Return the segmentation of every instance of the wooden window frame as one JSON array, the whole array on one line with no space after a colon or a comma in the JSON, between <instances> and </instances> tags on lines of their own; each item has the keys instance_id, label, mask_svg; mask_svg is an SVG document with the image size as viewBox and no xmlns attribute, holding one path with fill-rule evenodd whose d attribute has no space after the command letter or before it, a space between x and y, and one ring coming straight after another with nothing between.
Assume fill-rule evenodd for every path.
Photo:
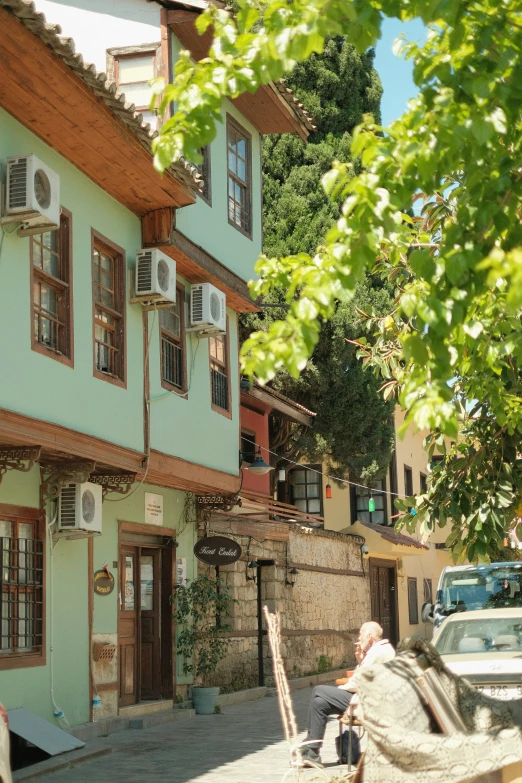
<instances>
[{"instance_id":1,"label":"wooden window frame","mask_svg":"<svg viewBox=\"0 0 522 783\"><path fill-rule=\"evenodd\" d=\"M91 268L92 290L92 328L93 350L93 374L96 378L106 381L122 388L126 388L127 353L126 348L126 259L125 250L94 229L91 229ZM97 301L95 295L94 264L94 253L96 247L110 255L117 264L115 268L115 300L118 296L118 303L121 307L121 312L105 305L100 305L111 314L120 318L119 339L120 365L118 374L105 373L97 369L96 362L96 309Z\"/></svg>"},{"instance_id":2,"label":"wooden window frame","mask_svg":"<svg viewBox=\"0 0 522 783\"><path fill-rule=\"evenodd\" d=\"M118 91L125 93L125 88L126 84L140 84L143 82L126 82L123 86L120 84L119 71L119 60L153 56L153 73L154 77L163 76L167 84L169 81L168 73L165 73L162 61L162 49L161 42L141 44L135 46L125 47L112 47L106 51L107 71L107 75L108 81L114 81ZM149 105L135 106L135 114L139 114L145 111L150 111ZM161 118L157 114L156 130L160 127Z\"/></svg>"},{"instance_id":3,"label":"wooden window frame","mask_svg":"<svg viewBox=\"0 0 522 783\"><path fill-rule=\"evenodd\" d=\"M244 462L246 465L250 465L254 460L256 455L257 445L256 434L255 432L244 427L240 427L240 431L242 463ZM249 441L249 452L245 451L243 448L243 440ZM253 455L253 459L252 462L247 462L249 461L244 458L249 454Z\"/></svg>"},{"instance_id":4,"label":"wooden window frame","mask_svg":"<svg viewBox=\"0 0 522 783\"><path fill-rule=\"evenodd\" d=\"M227 200L226 204L228 223L245 236L252 240L253 236L253 226L252 203L253 192L252 173L252 135L227 113L226 122L226 161L227 183ZM246 181L244 182L229 170L228 159L229 135L230 129L244 137L246 144ZM246 208L248 211L248 220L246 226L240 225L230 218L229 207L230 192L229 187L229 181L230 177L246 190Z\"/></svg>"},{"instance_id":5,"label":"wooden window frame","mask_svg":"<svg viewBox=\"0 0 522 783\"><path fill-rule=\"evenodd\" d=\"M72 214L62 206L61 210L59 234L59 249L58 253L61 277L57 278L39 268L35 264L35 243L39 235L30 236L31 293L31 346L32 350L72 368L74 367L73 288L72 237ZM34 296L34 286L37 281L48 285L63 296L63 303L59 306L58 317L63 324L64 339L61 348L54 349L42 343L36 338L34 328L35 309Z\"/></svg>"},{"instance_id":6,"label":"wooden window frame","mask_svg":"<svg viewBox=\"0 0 522 783\"><path fill-rule=\"evenodd\" d=\"M379 491L375 490L374 498L378 495L383 497L383 522L374 522L371 517L374 512L367 512L370 516L370 520L369 524L374 524L380 527L388 526L387 486L386 475L378 480L382 481L382 487ZM352 524L356 522L358 518L357 501L358 494L357 493L357 487L352 485L351 488L351 520Z\"/></svg>"},{"instance_id":7,"label":"wooden window frame","mask_svg":"<svg viewBox=\"0 0 522 783\"><path fill-rule=\"evenodd\" d=\"M211 170L211 147L209 143L199 150L200 154L203 156L203 160L201 164L196 164L196 168L203 178L203 188L197 191L198 196L209 206L212 206Z\"/></svg>"},{"instance_id":8,"label":"wooden window frame","mask_svg":"<svg viewBox=\"0 0 522 783\"><path fill-rule=\"evenodd\" d=\"M307 509L305 513L311 516L323 516L324 507L323 498L323 478L320 464L295 465L289 472L289 497L291 505L295 505L295 500L306 500L307 504ZM294 498L293 489L295 485L290 476L297 470L305 470L305 476L311 475L318 480L310 483L311 484L319 484L319 493L318 498L309 498L307 494L305 498ZM308 501L319 499L320 509L318 512L312 512L308 510ZM304 486L306 487L310 484L305 480Z\"/></svg>"},{"instance_id":9,"label":"wooden window frame","mask_svg":"<svg viewBox=\"0 0 522 783\"><path fill-rule=\"evenodd\" d=\"M426 493L428 489L427 484L427 474L426 474L421 471L419 475L420 479L420 491L421 495Z\"/></svg>"},{"instance_id":10,"label":"wooden window frame","mask_svg":"<svg viewBox=\"0 0 522 783\"><path fill-rule=\"evenodd\" d=\"M185 288L181 285L176 285L176 296L179 303L180 331L180 337L178 338L170 332L162 327L161 322L161 314L159 318L159 336L160 358L160 371L162 388L180 396L183 395L183 399L187 399L188 384L187 381L187 357L186 342L185 319ZM182 351L182 373L183 379L181 388L171 383L163 377L163 340L165 339L180 346Z\"/></svg>"},{"instance_id":11,"label":"wooden window frame","mask_svg":"<svg viewBox=\"0 0 522 783\"><path fill-rule=\"evenodd\" d=\"M407 579L408 603L409 625L418 625L419 623L418 591L417 586L417 578L413 577L408 577ZM415 604L412 603L411 596L410 588L414 588L415 594Z\"/></svg>"},{"instance_id":12,"label":"wooden window frame","mask_svg":"<svg viewBox=\"0 0 522 783\"><path fill-rule=\"evenodd\" d=\"M222 373L227 376L227 409L222 408L214 403L212 396L212 362L220 363L212 357L210 350L211 339L212 335L209 336L208 344L209 358L209 370L210 392L211 409L227 418L232 419L231 388L230 344L229 333L229 320L227 315L226 324L226 334L213 336L223 336L224 340L225 354L225 365L226 373Z\"/></svg>"},{"instance_id":13,"label":"wooden window frame","mask_svg":"<svg viewBox=\"0 0 522 783\"><path fill-rule=\"evenodd\" d=\"M404 475L404 492L406 497L412 497L414 493L413 484L413 471L411 467L405 464L403 465ZM411 483L411 492L408 491L407 483L407 475L409 471L409 479Z\"/></svg>"},{"instance_id":14,"label":"wooden window frame","mask_svg":"<svg viewBox=\"0 0 522 783\"><path fill-rule=\"evenodd\" d=\"M42 544L42 581L41 588L42 594L41 617L36 619L41 623L41 642L40 651L4 653L0 653L0 671L27 668L46 665L46 537L45 517L39 509L0 503L0 518L4 521L14 522L15 524L26 523L35 524L35 540L39 540ZM2 590L3 588L3 574L2 576Z\"/></svg>"}]
</instances>

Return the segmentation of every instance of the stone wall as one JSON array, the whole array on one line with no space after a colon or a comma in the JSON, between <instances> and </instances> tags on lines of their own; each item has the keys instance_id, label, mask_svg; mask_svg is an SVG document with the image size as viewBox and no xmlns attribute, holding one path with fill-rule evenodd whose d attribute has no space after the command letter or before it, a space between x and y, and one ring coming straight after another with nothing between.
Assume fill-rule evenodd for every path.
<instances>
[{"instance_id":1,"label":"stone wall","mask_svg":"<svg viewBox=\"0 0 522 783\"><path fill-rule=\"evenodd\" d=\"M370 595L368 574L363 575L360 546L354 539L342 534L294 526L285 531L287 540L270 539L270 524L256 526L256 538L241 535L241 522L229 526L226 535L238 541L243 549L242 559L232 565L220 568L220 574L238 601L233 610L230 622L233 629L229 652L215 673L214 683L236 689L257 686L260 682L258 636L258 588L262 605L281 613L283 633L283 651L288 677L295 677L350 665L354 662L354 644L360 625L370 618ZM268 642L265 634L262 641L262 652L264 684L272 684L272 671ZM260 563L260 585L247 580L247 563L250 559ZM293 588L284 582L292 566L299 570ZM200 572L213 576L215 570L200 563Z\"/></svg>"}]
</instances>

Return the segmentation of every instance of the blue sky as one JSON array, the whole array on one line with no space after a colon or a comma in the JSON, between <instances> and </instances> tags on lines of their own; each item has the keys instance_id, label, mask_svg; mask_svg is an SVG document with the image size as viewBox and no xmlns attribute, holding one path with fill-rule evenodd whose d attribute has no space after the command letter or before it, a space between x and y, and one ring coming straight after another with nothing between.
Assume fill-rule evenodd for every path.
<instances>
[{"instance_id":1,"label":"blue sky","mask_svg":"<svg viewBox=\"0 0 522 783\"><path fill-rule=\"evenodd\" d=\"M412 62L396 57L391 50L395 39L404 33L407 39L417 42L422 42L426 35L426 30L422 22L418 20L405 23L394 19L386 19L383 24L381 40L377 43L375 67L380 76L384 90L381 106L383 125L387 125L401 115L406 108L407 101L416 95L417 90L412 79Z\"/></svg>"}]
</instances>

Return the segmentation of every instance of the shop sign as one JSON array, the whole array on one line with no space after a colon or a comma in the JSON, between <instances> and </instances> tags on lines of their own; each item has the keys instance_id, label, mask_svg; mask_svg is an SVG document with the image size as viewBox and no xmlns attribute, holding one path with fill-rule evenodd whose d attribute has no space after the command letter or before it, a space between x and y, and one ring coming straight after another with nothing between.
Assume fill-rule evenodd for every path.
<instances>
[{"instance_id":1,"label":"shop sign","mask_svg":"<svg viewBox=\"0 0 522 783\"><path fill-rule=\"evenodd\" d=\"M153 525L162 526L163 524L163 496L158 494L146 492L145 495L145 523Z\"/></svg>"},{"instance_id":2,"label":"shop sign","mask_svg":"<svg viewBox=\"0 0 522 783\"><path fill-rule=\"evenodd\" d=\"M114 590L114 576L109 572L107 566L94 572L93 582L94 580L94 593L101 595L109 595Z\"/></svg>"},{"instance_id":3,"label":"shop sign","mask_svg":"<svg viewBox=\"0 0 522 783\"><path fill-rule=\"evenodd\" d=\"M213 566L222 566L231 564L237 561L241 556L242 550L240 545L235 541L229 538L222 536L211 536L200 539L194 547L194 555L201 561Z\"/></svg>"}]
</instances>

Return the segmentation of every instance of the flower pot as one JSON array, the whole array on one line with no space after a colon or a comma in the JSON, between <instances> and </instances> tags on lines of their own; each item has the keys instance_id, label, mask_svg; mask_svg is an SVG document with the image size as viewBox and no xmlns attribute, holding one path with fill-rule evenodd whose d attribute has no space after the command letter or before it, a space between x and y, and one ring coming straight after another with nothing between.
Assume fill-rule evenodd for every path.
<instances>
[{"instance_id":1,"label":"flower pot","mask_svg":"<svg viewBox=\"0 0 522 783\"><path fill-rule=\"evenodd\" d=\"M220 687L192 687L192 699L196 714L200 714L205 715L214 714Z\"/></svg>"}]
</instances>

